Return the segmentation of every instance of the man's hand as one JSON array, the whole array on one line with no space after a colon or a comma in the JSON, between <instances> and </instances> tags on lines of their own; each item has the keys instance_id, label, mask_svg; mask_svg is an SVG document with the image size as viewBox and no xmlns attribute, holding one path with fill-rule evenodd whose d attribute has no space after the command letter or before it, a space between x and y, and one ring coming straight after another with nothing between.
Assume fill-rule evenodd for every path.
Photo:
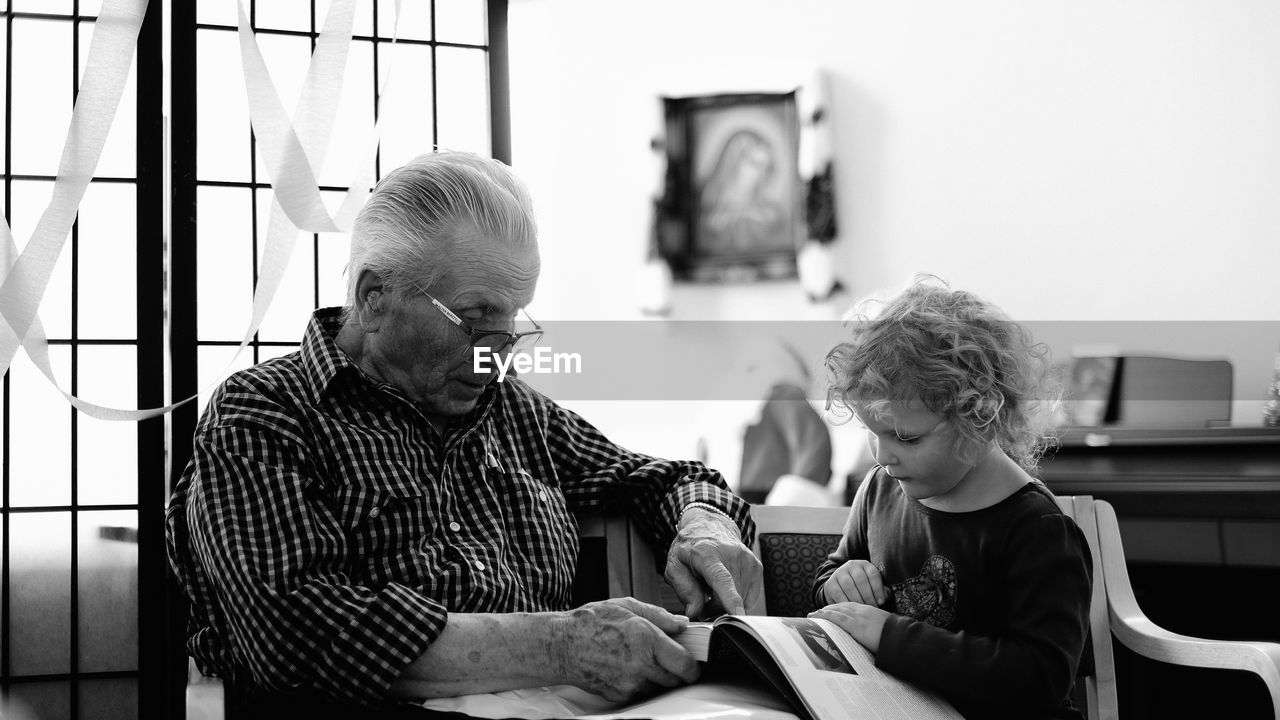
<instances>
[{"instance_id":1,"label":"man's hand","mask_svg":"<svg viewBox=\"0 0 1280 720\"><path fill-rule=\"evenodd\" d=\"M891 614L887 611L873 606L854 602L847 602L827 606L808 615L812 618L820 618L829 620L842 628L872 653L878 653L880 639L884 626Z\"/></svg>"},{"instance_id":2,"label":"man's hand","mask_svg":"<svg viewBox=\"0 0 1280 720\"><path fill-rule=\"evenodd\" d=\"M673 615L658 607L630 598L622 598L591 603L564 614L554 631L552 659L564 681L612 701L628 700L639 695L649 694L663 687L669 688L695 681L699 673L697 663L681 646L669 637L686 629L688 618Z\"/></svg>"},{"instance_id":3,"label":"man's hand","mask_svg":"<svg viewBox=\"0 0 1280 720\"><path fill-rule=\"evenodd\" d=\"M685 606L687 615L693 618L702 617L709 602L717 604L730 614L762 614L764 602L761 563L743 543L737 526L726 517L697 507L687 509L682 516L676 537L668 554L665 577Z\"/></svg>"}]
</instances>

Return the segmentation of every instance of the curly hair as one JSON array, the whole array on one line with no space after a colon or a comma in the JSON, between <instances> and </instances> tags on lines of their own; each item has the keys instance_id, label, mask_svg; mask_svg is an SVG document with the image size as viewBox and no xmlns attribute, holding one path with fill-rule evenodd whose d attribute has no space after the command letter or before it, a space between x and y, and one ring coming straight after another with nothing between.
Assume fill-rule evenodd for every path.
<instances>
[{"instance_id":1,"label":"curly hair","mask_svg":"<svg viewBox=\"0 0 1280 720\"><path fill-rule=\"evenodd\" d=\"M931 412L941 414L956 432L955 453L968 462L993 441L1025 470L1034 472L1042 452L1054 442L1043 425L1061 399L1061 382L1052 372L1047 345L1033 342L1029 333L995 306L970 293L932 284L928 276L918 278L874 315L864 310L855 313L850 324L853 338L834 347L824 360L828 373L827 407L850 413L856 410L884 417L891 404L919 401Z\"/></svg>"}]
</instances>

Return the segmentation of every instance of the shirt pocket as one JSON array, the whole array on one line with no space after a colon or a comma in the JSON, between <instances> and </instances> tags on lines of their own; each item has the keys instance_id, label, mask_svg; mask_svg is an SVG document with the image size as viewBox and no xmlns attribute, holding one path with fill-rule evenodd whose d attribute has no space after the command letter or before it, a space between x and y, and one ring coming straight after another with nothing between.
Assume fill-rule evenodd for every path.
<instances>
[{"instance_id":1,"label":"shirt pocket","mask_svg":"<svg viewBox=\"0 0 1280 720\"><path fill-rule=\"evenodd\" d=\"M352 573L356 578L381 584L392 580L409 582L415 579L413 558L423 540L425 507L429 501L424 487L405 483L389 483L376 486L356 485L339 486L335 492L336 512L347 539Z\"/></svg>"},{"instance_id":2,"label":"shirt pocket","mask_svg":"<svg viewBox=\"0 0 1280 720\"><path fill-rule=\"evenodd\" d=\"M502 474L509 512L507 516L507 533L523 577L528 579L530 589L550 608L562 608L568 605L579 548L577 521L568 509L564 494L557 485L542 482L523 469L508 469Z\"/></svg>"}]
</instances>

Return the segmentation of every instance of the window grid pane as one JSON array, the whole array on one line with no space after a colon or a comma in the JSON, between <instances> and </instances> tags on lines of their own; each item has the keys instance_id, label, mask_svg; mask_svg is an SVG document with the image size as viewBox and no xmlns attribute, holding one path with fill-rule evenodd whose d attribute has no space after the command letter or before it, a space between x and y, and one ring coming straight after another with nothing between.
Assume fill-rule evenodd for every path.
<instances>
[{"instance_id":1,"label":"window grid pane","mask_svg":"<svg viewBox=\"0 0 1280 720\"><path fill-rule=\"evenodd\" d=\"M265 238L257 220L269 209L263 197L270 179L258 163L238 71L234 9L226 0L166 4L167 18L148 17L101 163L57 266L41 310L61 386L94 402L128 408L167 383L159 358L169 317L182 344L171 371L174 398L197 391L185 368L198 369L206 382L223 373L248 317L256 266ZM72 411L21 353L0 385L0 457L0 692L25 700L42 718L167 716L172 706L138 694L138 676L155 656L155 629L137 623L138 616L155 610L162 579L150 541L139 544L129 538L162 537L161 515L144 478L168 450L156 423L104 423ZM8 50L0 65L10 116L0 123L4 183L0 203L21 248L47 203L101 0L13 0L0 4L0 30ZM447 46L476 53L487 64L487 34L467 36L467 13L456 23L441 15L432 0L405 2L394 49L390 0L360 0L336 141L321 176L326 203L335 208L355 160L348 150L351 133L380 113L388 115L387 140L376 159L375 177L436 145L442 97L437 95L435 52ZM264 338L234 362L240 366L291 351L306 318L284 318L308 305L340 303L345 296L346 235L303 235L284 291L291 297ZM328 0L245 1L266 36L314 38L328 8ZM160 232L165 141L160 124L160 61L173 67L172 94L180 99L167 134L174 153L173 193L189 198ZM198 316L194 300L202 278L219 284L217 259L198 273L194 253L201 244L233 257L236 296L200 304L214 319ZM225 223L231 230L215 238L216 222L196 232L196 186L202 191L236 191L239 216ZM407 100L379 107L379 82L402 49L415 66L398 74L398 94ZM172 457L179 470L188 452L196 409L189 406L174 415ZM176 300L167 307L161 278L162 232L169 229L175 265L168 282ZM171 22L175 44L163 58L160 22ZM489 98L488 78L473 72L475 98ZM54 491L32 490L32 477L50 480ZM114 611L119 622L99 626L93 621ZM44 451L45 466L23 465L31 458ZM460 113L488 113L485 103ZM439 20L453 37L436 34ZM230 309L237 322L218 319ZM211 331L197 342L195 328Z\"/></svg>"},{"instance_id":2,"label":"window grid pane","mask_svg":"<svg viewBox=\"0 0 1280 720\"><path fill-rule=\"evenodd\" d=\"M138 659L138 546L139 424L103 422L80 417L21 349L4 376L2 395L3 482L0 499L0 692L25 703L39 718L70 718L85 715L80 690L91 682L105 688L96 704L136 716ZM146 373L139 363L138 295L145 284L138 275L140 246L160 248L144 235L160 218L138 223L140 157L145 153L159 166L162 135L141 138L139 111L150 104L138 96L139 62L157 57L161 39L140 40L98 166L84 196L39 308L58 385L91 401L122 408L136 407L142 378L162 394L164 380L160 372ZM0 61L0 82L5 86L11 123L0 121L3 206L19 250L23 249L50 202L75 97L84 72L101 2L97 0L18 0L0 5L0 25L9 57ZM116 572L100 572L104 551L89 518L113 516L134 540L124 542L124 560L109 563ZM82 631L93 627L114 635L92 655L80 652ZM84 659L112 666L107 680L81 664ZM94 476L107 468L120 474L111 484ZM147 329L150 344L163 337L162 325ZM164 453L162 436L156 435L154 453ZM108 505L112 509L86 513L93 505ZM149 299L160 303L158 281Z\"/></svg>"},{"instance_id":3,"label":"window grid pane","mask_svg":"<svg viewBox=\"0 0 1280 720\"><path fill-rule=\"evenodd\" d=\"M486 0L434 0L435 12L435 27L438 38L444 42L483 45L487 42Z\"/></svg>"},{"instance_id":4,"label":"window grid pane","mask_svg":"<svg viewBox=\"0 0 1280 720\"><path fill-rule=\"evenodd\" d=\"M79 583L78 642L77 651L81 670L87 672L134 671L138 669L138 563L137 540L138 514L136 510L120 511L86 511L78 514L78 579Z\"/></svg>"},{"instance_id":5,"label":"window grid pane","mask_svg":"<svg viewBox=\"0 0 1280 720\"><path fill-rule=\"evenodd\" d=\"M11 514L9 519L10 569L9 628L11 673L16 676L67 673L71 671L71 631L69 622L72 604L71 512L62 511Z\"/></svg>"},{"instance_id":6,"label":"window grid pane","mask_svg":"<svg viewBox=\"0 0 1280 720\"><path fill-rule=\"evenodd\" d=\"M119 679L87 680L80 682L80 710L77 720L132 720L139 717L138 681L134 678Z\"/></svg>"},{"instance_id":7,"label":"window grid pane","mask_svg":"<svg viewBox=\"0 0 1280 720\"><path fill-rule=\"evenodd\" d=\"M22 72L10 73L12 132L21 142L11 144L13 173L52 176L56 174L61 149L71 112L73 100L72 82L74 25L71 20L55 19L14 18L11 23L12 62L22 68Z\"/></svg>"},{"instance_id":8,"label":"window grid pane","mask_svg":"<svg viewBox=\"0 0 1280 720\"><path fill-rule=\"evenodd\" d=\"M390 43L395 22L394 1L365 0L358 2L342 97L323 168L316 168L326 205L332 212L341 201L341 191L358 174L359 140L374 120L383 114L381 144L376 160L376 177L441 143L436 123L442 103L467 104L444 114L452 129L452 148L490 153L487 19L483 0L453 2L443 17L438 2L408 2L401 5L396 44ZM248 325L259 263L267 243L271 206L270 177L251 132L240 77L228 78L218 69L239 66L234 14L218 3L201 1L196 5L197 134L196 319L201 409L210 388L227 370L228 344L239 343ZM281 354L300 341L312 308L345 301L347 238L299 233L288 268L270 309L253 341L253 353L243 353L234 366ZM246 2L260 47L283 106L292 113L305 76L313 45L330 6L326 0L290 0L280 3ZM437 52L451 59L447 85L434 77ZM442 16L455 37L437 48L435 29ZM390 73L387 102L378 95ZM240 188L253 190L247 202Z\"/></svg>"}]
</instances>

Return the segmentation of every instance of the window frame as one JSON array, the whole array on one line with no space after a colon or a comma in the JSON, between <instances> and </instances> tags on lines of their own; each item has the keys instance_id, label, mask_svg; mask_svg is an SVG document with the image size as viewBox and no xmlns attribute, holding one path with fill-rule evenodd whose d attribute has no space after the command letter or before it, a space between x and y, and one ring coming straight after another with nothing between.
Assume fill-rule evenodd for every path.
<instances>
[{"instance_id":1,"label":"window frame","mask_svg":"<svg viewBox=\"0 0 1280 720\"><path fill-rule=\"evenodd\" d=\"M10 429L16 417L11 407L10 373L4 372L0 450L4 457L0 512L0 695L23 683L64 680L69 686L68 713L77 718L83 710L80 694L83 681L128 678L137 679L137 705L140 718L182 718L185 714L186 657L185 644L185 601L170 572L166 553L164 515L169 493L191 455L191 439L200 409L191 401L169 414L137 423L137 502L107 505L79 503L77 481L76 411L71 408L71 496L67 505L13 507L10 503ZM77 392L77 348L103 344L135 347L137 354L137 408L155 408L197 393L196 281L196 101L195 92L197 13L194 1L150 0L141 28L135 56L137 72L135 169L132 179L107 179L102 182L132 182L136 189L136 336L130 340L97 340L79 337L77 315L79 222L73 228L65 250L72 262L71 336L50 339L51 346L71 346L71 392ZM11 516L39 512L70 513L70 657L68 673L16 676L11 674ZM133 671L82 672L79 663L79 519L82 512L97 510L137 510L137 547L138 577L138 665ZM488 30L487 54L491 152L500 161L511 163L507 19L507 0L485 0ZM12 166L12 130L13 20L25 18L69 18L75 26L98 18L80 14L80 0L72 0L71 14L13 11L13 0L0 0L0 20L6 26L5 155L3 165L6 221L12 208L11 191L13 180L54 180L53 176L15 176ZM79 68L78 53L88 52L73 29L72 68ZM314 46L318 31L313 0L310 37ZM431 48L452 45L433 38ZM73 78L73 92L78 90L78 71ZM432 86L433 110L437 90Z\"/></svg>"}]
</instances>

